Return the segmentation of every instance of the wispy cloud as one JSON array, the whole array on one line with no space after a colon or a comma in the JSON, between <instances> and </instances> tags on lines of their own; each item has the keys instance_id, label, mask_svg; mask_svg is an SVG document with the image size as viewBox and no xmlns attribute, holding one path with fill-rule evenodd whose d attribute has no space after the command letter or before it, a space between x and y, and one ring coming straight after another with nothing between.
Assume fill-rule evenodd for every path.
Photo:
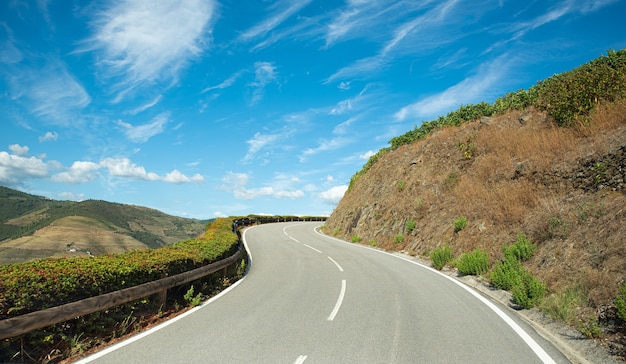
<instances>
[{"instance_id":1,"label":"wispy cloud","mask_svg":"<svg viewBox=\"0 0 626 364\"><path fill-rule=\"evenodd\" d=\"M336 137L334 138L320 141L318 146L314 148L309 148L303 151L299 158L300 162L306 161L306 158L319 153L327 151L335 150L339 149L352 142L352 138L340 137Z\"/></svg>"},{"instance_id":2,"label":"wispy cloud","mask_svg":"<svg viewBox=\"0 0 626 364\"><path fill-rule=\"evenodd\" d=\"M46 64L42 67L37 69L22 65L17 65L13 67L7 76L9 82L12 99L24 102L26 107L36 116L57 125L69 126L77 122L75 115L91 102L91 98L80 83L69 73L64 63L58 60L40 56L40 61Z\"/></svg>"},{"instance_id":3,"label":"wispy cloud","mask_svg":"<svg viewBox=\"0 0 626 364\"><path fill-rule=\"evenodd\" d=\"M122 127L127 138L136 143L146 143L150 138L163 132L165 126L169 121L169 113L165 112L158 115L150 122L146 124L134 126L119 119L116 123L121 127Z\"/></svg>"},{"instance_id":4,"label":"wispy cloud","mask_svg":"<svg viewBox=\"0 0 626 364\"><path fill-rule=\"evenodd\" d=\"M401 1L391 6L377 1L363 3L359 2L343 14L342 20L337 20L340 24L330 24L334 31L329 33L334 41L338 34L343 35L353 29L380 29L376 35L379 39L384 36L387 40L375 55L362 58L349 65L338 70L325 80L325 83L330 83L336 80L357 77L364 75L368 77L387 68L397 58L416 51L420 51L452 41L452 35L445 38L438 34L443 27L453 21L449 17L459 0L448 0L425 12L430 2L418 3ZM398 17L412 15L407 21ZM400 24L392 28L388 24ZM391 8L396 9L388 14ZM330 41L327 35L327 46ZM342 29L338 33L337 29ZM436 36L437 40L433 40Z\"/></svg>"},{"instance_id":5,"label":"wispy cloud","mask_svg":"<svg viewBox=\"0 0 626 364\"><path fill-rule=\"evenodd\" d=\"M488 94L495 84L506 76L508 70L511 66L512 61L505 55L481 66L476 73L453 86L438 94L432 95L414 103L401 108L395 115L396 120L402 121L411 118L430 118L438 116L460 106L461 105L488 99L491 94Z\"/></svg>"},{"instance_id":6,"label":"wispy cloud","mask_svg":"<svg viewBox=\"0 0 626 364\"><path fill-rule=\"evenodd\" d=\"M264 134L259 132L255 133L253 137L245 142L249 145L248 151L243 160L244 162L248 162L256 158L258 153L264 150L270 150L275 148L277 143L282 143L286 140L293 134L293 130L289 129L282 129L284 130L272 133L268 133Z\"/></svg>"},{"instance_id":7,"label":"wispy cloud","mask_svg":"<svg viewBox=\"0 0 626 364\"><path fill-rule=\"evenodd\" d=\"M257 188L247 188L249 180L249 175L245 173L240 173L228 172L222 179L222 189L233 193L234 197L238 199L249 200L261 197L265 197L297 199L302 197L306 194L302 190L283 186L265 186ZM277 182L282 185L282 181Z\"/></svg>"},{"instance_id":8,"label":"wispy cloud","mask_svg":"<svg viewBox=\"0 0 626 364\"><path fill-rule=\"evenodd\" d=\"M254 66L255 68L255 80L248 85L252 88L252 97L250 101L250 105L255 105L263 99L265 91L265 87L277 80L276 67L270 62L256 62Z\"/></svg>"},{"instance_id":9,"label":"wispy cloud","mask_svg":"<svg viewBox=\"0 0 626 364\"><path fill-rule=\"evenodd\" d=\"M205 180L203 176L199 174L196 174L192 176L187 176L175 169L173 171L168 173L163 177L163 181L168 183L179 184L193 182L204 182Z\"/></svg>"},{"instance_id":10,"label":"wispy cloud","mask_svg":"<svg viewBox=\"0 0 626 364\"><path fill-rule=\"evenodd\" d=\"M243 73L243 71L238 71L225 80L221 83L217 85L213 86L210 86L206 88L201 91L203 93L217 89L222 89L227 88L233 85L236 81Z\"/></svg>"},{"instance_id":11,"label":"wispy cloud","mask_svg":"<svg viewBox=\"0 0 626 364\"><path fill-rule=\"evenodd\" d=\"M240 34L240 40L247 41L264 35L281 24L290 17L308 5L313 0L282 0L284 1L279 1L273 4L270 10L271 14L259 23Z\"/></svg>"},{"instance_id":12,"label":"wispy cloud","mask_svg":"<svg viewBox=\"0 0 626 364\"><path fill-rule=\"evenodd\" d=\"M162 100L162 95L159 95L156 97L151 101L134 109L129 112L129 114L134 115L135 115L155 106L156 105Z\"/></svg>"},{"instance_id":13,"label":"wispy cloud","mask_svg":"<svg viewBox=\"0 0 626 364\"><path fill-rule=\"evenodd\" d=\"M116 1L113 6L97 14L97 18L93 21L94 35L84 42L84 47L78 51L95 51L99 60L98 64L104 72L103 77L114 81L113 91L117 93L114 101L120 101L130 92L145 86L152 86L157 82L164 82L169 85L177 81L180 70L184 68L189 61L200 54L206 45L210 27L214 18L215 0L184 0L161 2L147 2L135 0Z\"/></svg>"}]
</instances>

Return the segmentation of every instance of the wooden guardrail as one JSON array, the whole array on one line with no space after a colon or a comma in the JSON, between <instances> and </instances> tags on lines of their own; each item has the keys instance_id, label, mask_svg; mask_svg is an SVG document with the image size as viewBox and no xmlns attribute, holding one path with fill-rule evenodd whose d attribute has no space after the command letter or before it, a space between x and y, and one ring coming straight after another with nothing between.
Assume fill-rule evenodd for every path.
<instances>
[{"instance_id":1,"label":"wooden guardrail","mask_svg":"<svg viewBox=\"0 0 626 364\"><path fill-rule=\"evenodd\" d=\"M85 315L106 309L155 294L163 294L169 289L198 279L226 268L240 261L243 255L241 244L239 250L230 257L211 264L169 277L101 295L46 309L18 316L0 321L0 340L16 336L38 329L66 321Z\"/></svg>"},{"instance_id":2,"label":"wooden guardrail","mask_svg":"<svg viewBox=\"0 0 626 364\"><path fill-rule=\"evenodd\" d=\"M251 225L266 223L296 221L325 221L326 217L313 217L309 218L289 217L283 218L269 217L267 218L244 218L233 221L233 231L239 236L239 248L237 252L229 257L202 267L169 277L101 295L46 309L22 315L0 321L0 340L21 335L31 331L73 319L85 315L96 312L156 294L160 294L161 299L164 303L167 290L201 278L224 269L238 262L245 257L239 228Z\"/></svg>"}]
</instances>

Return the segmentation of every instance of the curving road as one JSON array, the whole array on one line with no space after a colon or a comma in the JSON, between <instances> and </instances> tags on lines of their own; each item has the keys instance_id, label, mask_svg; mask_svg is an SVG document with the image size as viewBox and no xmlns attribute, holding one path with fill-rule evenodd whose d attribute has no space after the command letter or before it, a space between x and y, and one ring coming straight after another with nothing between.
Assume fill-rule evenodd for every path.
<instances>
[{"instance_id":1,"label":"curving road","mask_svg":"<svg viewBox=\"0 0 626 364\"><path fill-rule=\"evenodd\" d=\"M281 223L256 226L245 230L244 237L252 258L251 270L237 285L188 314L85 359L82 363L343 363L570 363L561 353L503 307L493 302L454 280L433 270L396 256L358 245L346 243L320 234L315 229L320 223Z\"/></svg>"}]
</instances>

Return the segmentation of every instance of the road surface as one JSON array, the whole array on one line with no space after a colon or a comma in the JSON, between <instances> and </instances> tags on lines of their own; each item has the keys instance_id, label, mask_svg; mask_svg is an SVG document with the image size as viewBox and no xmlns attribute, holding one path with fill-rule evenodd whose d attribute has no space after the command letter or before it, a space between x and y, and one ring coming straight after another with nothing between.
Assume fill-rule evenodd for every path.
<instances>
[{"instance_id":1,"label":"road surface","mask_svg":"<svg viewBox=\"0 0 626 364\"><path fill-rule=\"evenodd\" d=\"M84 359L80 363L408 363L570 363L562 354L504 307L491 301L447 276L408 260L359 245L346 243L318 233L319 222L309 223L292 222L261 225L245 229L244 236L252 261L249 272L236 286L180 318Z\"/></svg>"}]
</instances>

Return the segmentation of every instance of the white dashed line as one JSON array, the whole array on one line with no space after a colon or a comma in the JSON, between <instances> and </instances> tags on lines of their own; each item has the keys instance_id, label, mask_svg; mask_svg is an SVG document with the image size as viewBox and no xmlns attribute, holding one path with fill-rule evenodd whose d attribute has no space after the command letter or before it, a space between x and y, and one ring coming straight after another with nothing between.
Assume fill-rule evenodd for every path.
<instances>
[{"instance_id":1,"label":"white dashed line","mask_svg":"<svg viewBox=\"0 0 626 364\"><path fill-rule=\"evenodd\" d=\"M344 271L342 267L332 258L329 255L328 258L330 260L336 265L340 272L343 272Z\"/></svg>"},{"instance_id":2,"label":"white dashed line","mask_svg":"<svg viewBox=\"0 0 626 364\"><path fill-rule=\"evenodd\" d=\"M333 321L337 314L342 304L343 299L344 299L346 288L346 280L342 280L341 290L338 299L334 308L331 313L327 319L327 321Z\"/></svg>"}]
</instances>

